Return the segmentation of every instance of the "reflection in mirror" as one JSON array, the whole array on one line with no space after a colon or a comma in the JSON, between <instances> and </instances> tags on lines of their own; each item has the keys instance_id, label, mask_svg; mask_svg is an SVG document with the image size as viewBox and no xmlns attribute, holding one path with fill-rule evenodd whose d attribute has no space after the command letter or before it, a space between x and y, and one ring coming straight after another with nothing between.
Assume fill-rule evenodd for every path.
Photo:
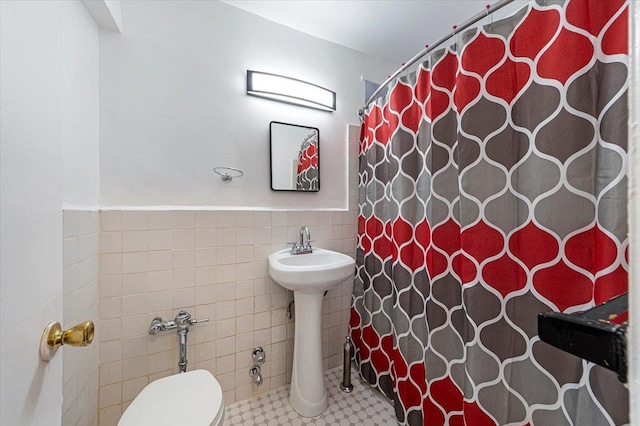
<instances>
[{"instance_id":1,"label":"reflection in mirror","mask_svg":"<svg viewBox=\"0 0 640 426\"><path fill-rule=\"evenodd\" d=\"M319 171L319 130L316 128L278 122L270 122L271 164L271 190L287 191L316 192L320 190Z\"/></svg>"}]
</instances>

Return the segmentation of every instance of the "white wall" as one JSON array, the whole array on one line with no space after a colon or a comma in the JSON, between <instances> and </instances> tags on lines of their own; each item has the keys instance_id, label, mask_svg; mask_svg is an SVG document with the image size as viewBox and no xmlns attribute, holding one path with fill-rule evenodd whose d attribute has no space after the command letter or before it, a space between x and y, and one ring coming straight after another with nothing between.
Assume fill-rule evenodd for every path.
<instances>
[{"instance_id":1,"label":"white wall","mask_svg":"<svg viewBox=\"0 0 640 426\"><path fill-rule=\"evenodd\" d=\"M0 173L1 223L0 248L1 253L0 274L1 361L0 402L2 423L9 425L35 425L60 424L61 414L62 357L56 357L48 364L40 361L38 349L43 329L50 320L62 320L62 243L61 187L62 177L61 141L61 77L61 21L59 4L54 2L4 2L0 4L0 72L1 78Z\"/></svg>"},{"instance_id":2,"label":"white wall","mask_svg":"<svg viewBox=\"0 0 640 426\"><path fill-rule=\"evenodd\" d=\"M76 1L70 2L61 2L63 24L61 30L61 50L62 60L61 85L62 119L63 208L84 208L97 209L99 193L98 124L98 27L80 2Z\"/></svg>"},{"instance_id":3,"label":"white wall","mask_svg":"<svg viewBox=\"0 0 640 426\"><path fill-rule=\"evenodd\" d=\"M104 206L191 206L302 209L347 209L347 157L346 124L357 122L356 111L365 100L360 75L381 82L396 66L378 61L358 52L298 32L219 2L183 1L139 2L122 2L123 34L100 32L100 142L101 200ZM273 120L316 127L320 130L321 192L310 194L272 192L269 185L269 122ZM246 95L246 69L278 73L306 80L337 92L337 111L333 113L292 106ZM245 177L225 183L212 173L213 166L231 166L244 170Z\"/></svg>"},{"instance_id":4,"label":"white wall","mask_svg":"<svg viewBox=\"0 0 640 426\"><path fill-rule=\"evenodd\" d=\"M98 26L80 1L64 1L60 3L61 13L61 133L62 165L62 205L64 209L63 244L63 316L61 320L63 327L67 328L81 322L91 320L98 325L98 212L99 189L98 78ZM63 396L62 425L97 425L98 400L99 338L88 348L63 347L58 356L63 358L62 392Z\"/></svg>"},{"instance_id":5,"label":"white wall","mask_svg":"<svg viewBox=\"0 0 640 426\"><path fill-rule=\"evenodd\" d=\"M111 31L122 32L122 27L121 4L120 0L80 0L80 1L91 16L95 23L101 28Z\"/></svg>"},{"instance_id":6,"label":"white wall","mask_svg":"<svg viewBox=\"0 0 640 426\"><path fill-rule=\"evenodd\" d=\"M284 385L291 377L295 317L287 320L286 309L293 295L268 277L267 258L270 253L286 247L285 242L298 239L301 224L309 225L314 247L323 247L355 256L356 234L359 127L351 126L349 130L349 212L303 211L103 211L100 215L100 357L99 426L115 426L124 410L148 383L177 371L178 351L175 333L170 331L150 338L147 327L154 316L172 319L180 309L186 309L197 318L209 317L209 322L190 329L188 340L188 369L208 369L222 385L226 405ZM342 363L342 347L349 319L352 283L348 281L329 291L323 302L322 349L325 370ZM268 357L261 371L265 382L260 387L252 386L248 372L252 364L251 348L262 345Z\"/></svg>"},{"instance_id":7,"label":"white wall","mask_svg":"<svg viewBox=\"0 0 640 426\"><path fill-rule=\"evenodd\" d=\"M64 1L59 3L61 12L61 117L62 180L63 234L63 316L58 319L66 329L88 319L99 325L98 304L98 210L99 191L98 72L98 26L81 1ZM63 399L61 425L98 425L98 392L99 338L95 338L91 346L87 348L63 347L57 356L63 359L62 395Z\"/></svg>"},{"instance_id":8,"label":"white wall","mask_svg":"<svg viewBox=\"0 0 640 426\"><path fill-rule=\"evenodd\" d=\"M111 16L113 21L117 28L121 31L122 29L122 21L121 4L121 0L104 0L104 3Z\"/></svg>"}]
</instances>

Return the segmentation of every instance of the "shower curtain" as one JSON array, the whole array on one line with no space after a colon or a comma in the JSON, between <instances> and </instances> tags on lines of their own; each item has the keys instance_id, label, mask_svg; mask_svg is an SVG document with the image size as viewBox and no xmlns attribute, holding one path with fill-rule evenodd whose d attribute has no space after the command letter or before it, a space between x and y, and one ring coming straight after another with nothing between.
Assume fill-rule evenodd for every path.
<instances>
[{"instance_id":1,"label":"shower curtain","mask_svg":"<svg viewBox=\"0 0 640 426\"><path fill-rule=\"evenodd\" d=\"M296 189L304 191L316 191L319 189L318 166L317 133L314 132L310 137L306 137L300 148L298 158L296 182Z\"/></svg>"},{"instance_id":2,"label":"shower curtain","mask_svg":"<svg viewBox=\"0 0 640 426\"><path fill-rule=\"evenodd\" d=\"M623 0L557 0L530 4L508 18L457 34L454 44L431 54L415 73L392 82L388 96L367 108L361 132L357 270L349 328L361 376L394 401L398 421L404 425L618 425L628 423L628 393L614 373L547 345L537 335L537 313L552 311L570 313L584 310L627 291L628 247L626 220L627 161L628 7Z\"/></svg>"}]
</instances>

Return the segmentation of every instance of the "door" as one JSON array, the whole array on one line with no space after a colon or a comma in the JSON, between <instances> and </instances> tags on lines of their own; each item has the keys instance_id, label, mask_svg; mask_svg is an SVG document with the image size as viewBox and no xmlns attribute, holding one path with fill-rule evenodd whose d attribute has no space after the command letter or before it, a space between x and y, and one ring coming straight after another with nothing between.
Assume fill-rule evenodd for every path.
<instances>
[{"instance_id":1,"label":"door","mask_svg":"<svg viewBox=\"0 0 640 426\"><path fill-rule=\"evenodd\" d=\"M48 364L39 359L39 341L44 327L50 320L62 320L62 232L61 189L60 70L61 66L60 37L61 31L59 3L46 1L12 2L1 1L0 6L0 286L0 425L59 425L61 420L62 392L62 358L60 353Z\"/></svg>"}]
</instances>

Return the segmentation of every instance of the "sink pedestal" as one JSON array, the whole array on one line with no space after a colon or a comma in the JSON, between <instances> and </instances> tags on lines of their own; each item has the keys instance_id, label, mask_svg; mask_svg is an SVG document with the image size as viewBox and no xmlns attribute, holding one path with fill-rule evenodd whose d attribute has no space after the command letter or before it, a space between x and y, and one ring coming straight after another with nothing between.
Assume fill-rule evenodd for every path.
<instances>
[{"instance_id":1,"label":"sink pedestal","mask_svg":"<svg viewBox=\"0 0 640 426\"><path fill-rule=\"evenodd\" d=\"M305 417L314 417L325 411L328 407L327 390L324 380L321 333L323 292L308 294L296 290L294 294L295 306L295 332L293 364L290 393L290 404L297 413Z\"/></svg>"},{"instance_id":2,"label":"sink pedestal","mask_svg":"<svg viewBox=\"0 0 640 426\"><path fill-rule=\"evenodd\" d=\"M301 254L291 254L290 250L282 250L269 255L269 273L272 279L285 288L294 292L295 306L295 333L293 366L290 393L290 404L295 411L305 417L314 417L325 411L328 407L327 390L324 380L321 333L323 293L348 279L353 279L355 267L355 260L344 254L323 249L314 249L313 253Z\"/></svg>"}]
</instances>

